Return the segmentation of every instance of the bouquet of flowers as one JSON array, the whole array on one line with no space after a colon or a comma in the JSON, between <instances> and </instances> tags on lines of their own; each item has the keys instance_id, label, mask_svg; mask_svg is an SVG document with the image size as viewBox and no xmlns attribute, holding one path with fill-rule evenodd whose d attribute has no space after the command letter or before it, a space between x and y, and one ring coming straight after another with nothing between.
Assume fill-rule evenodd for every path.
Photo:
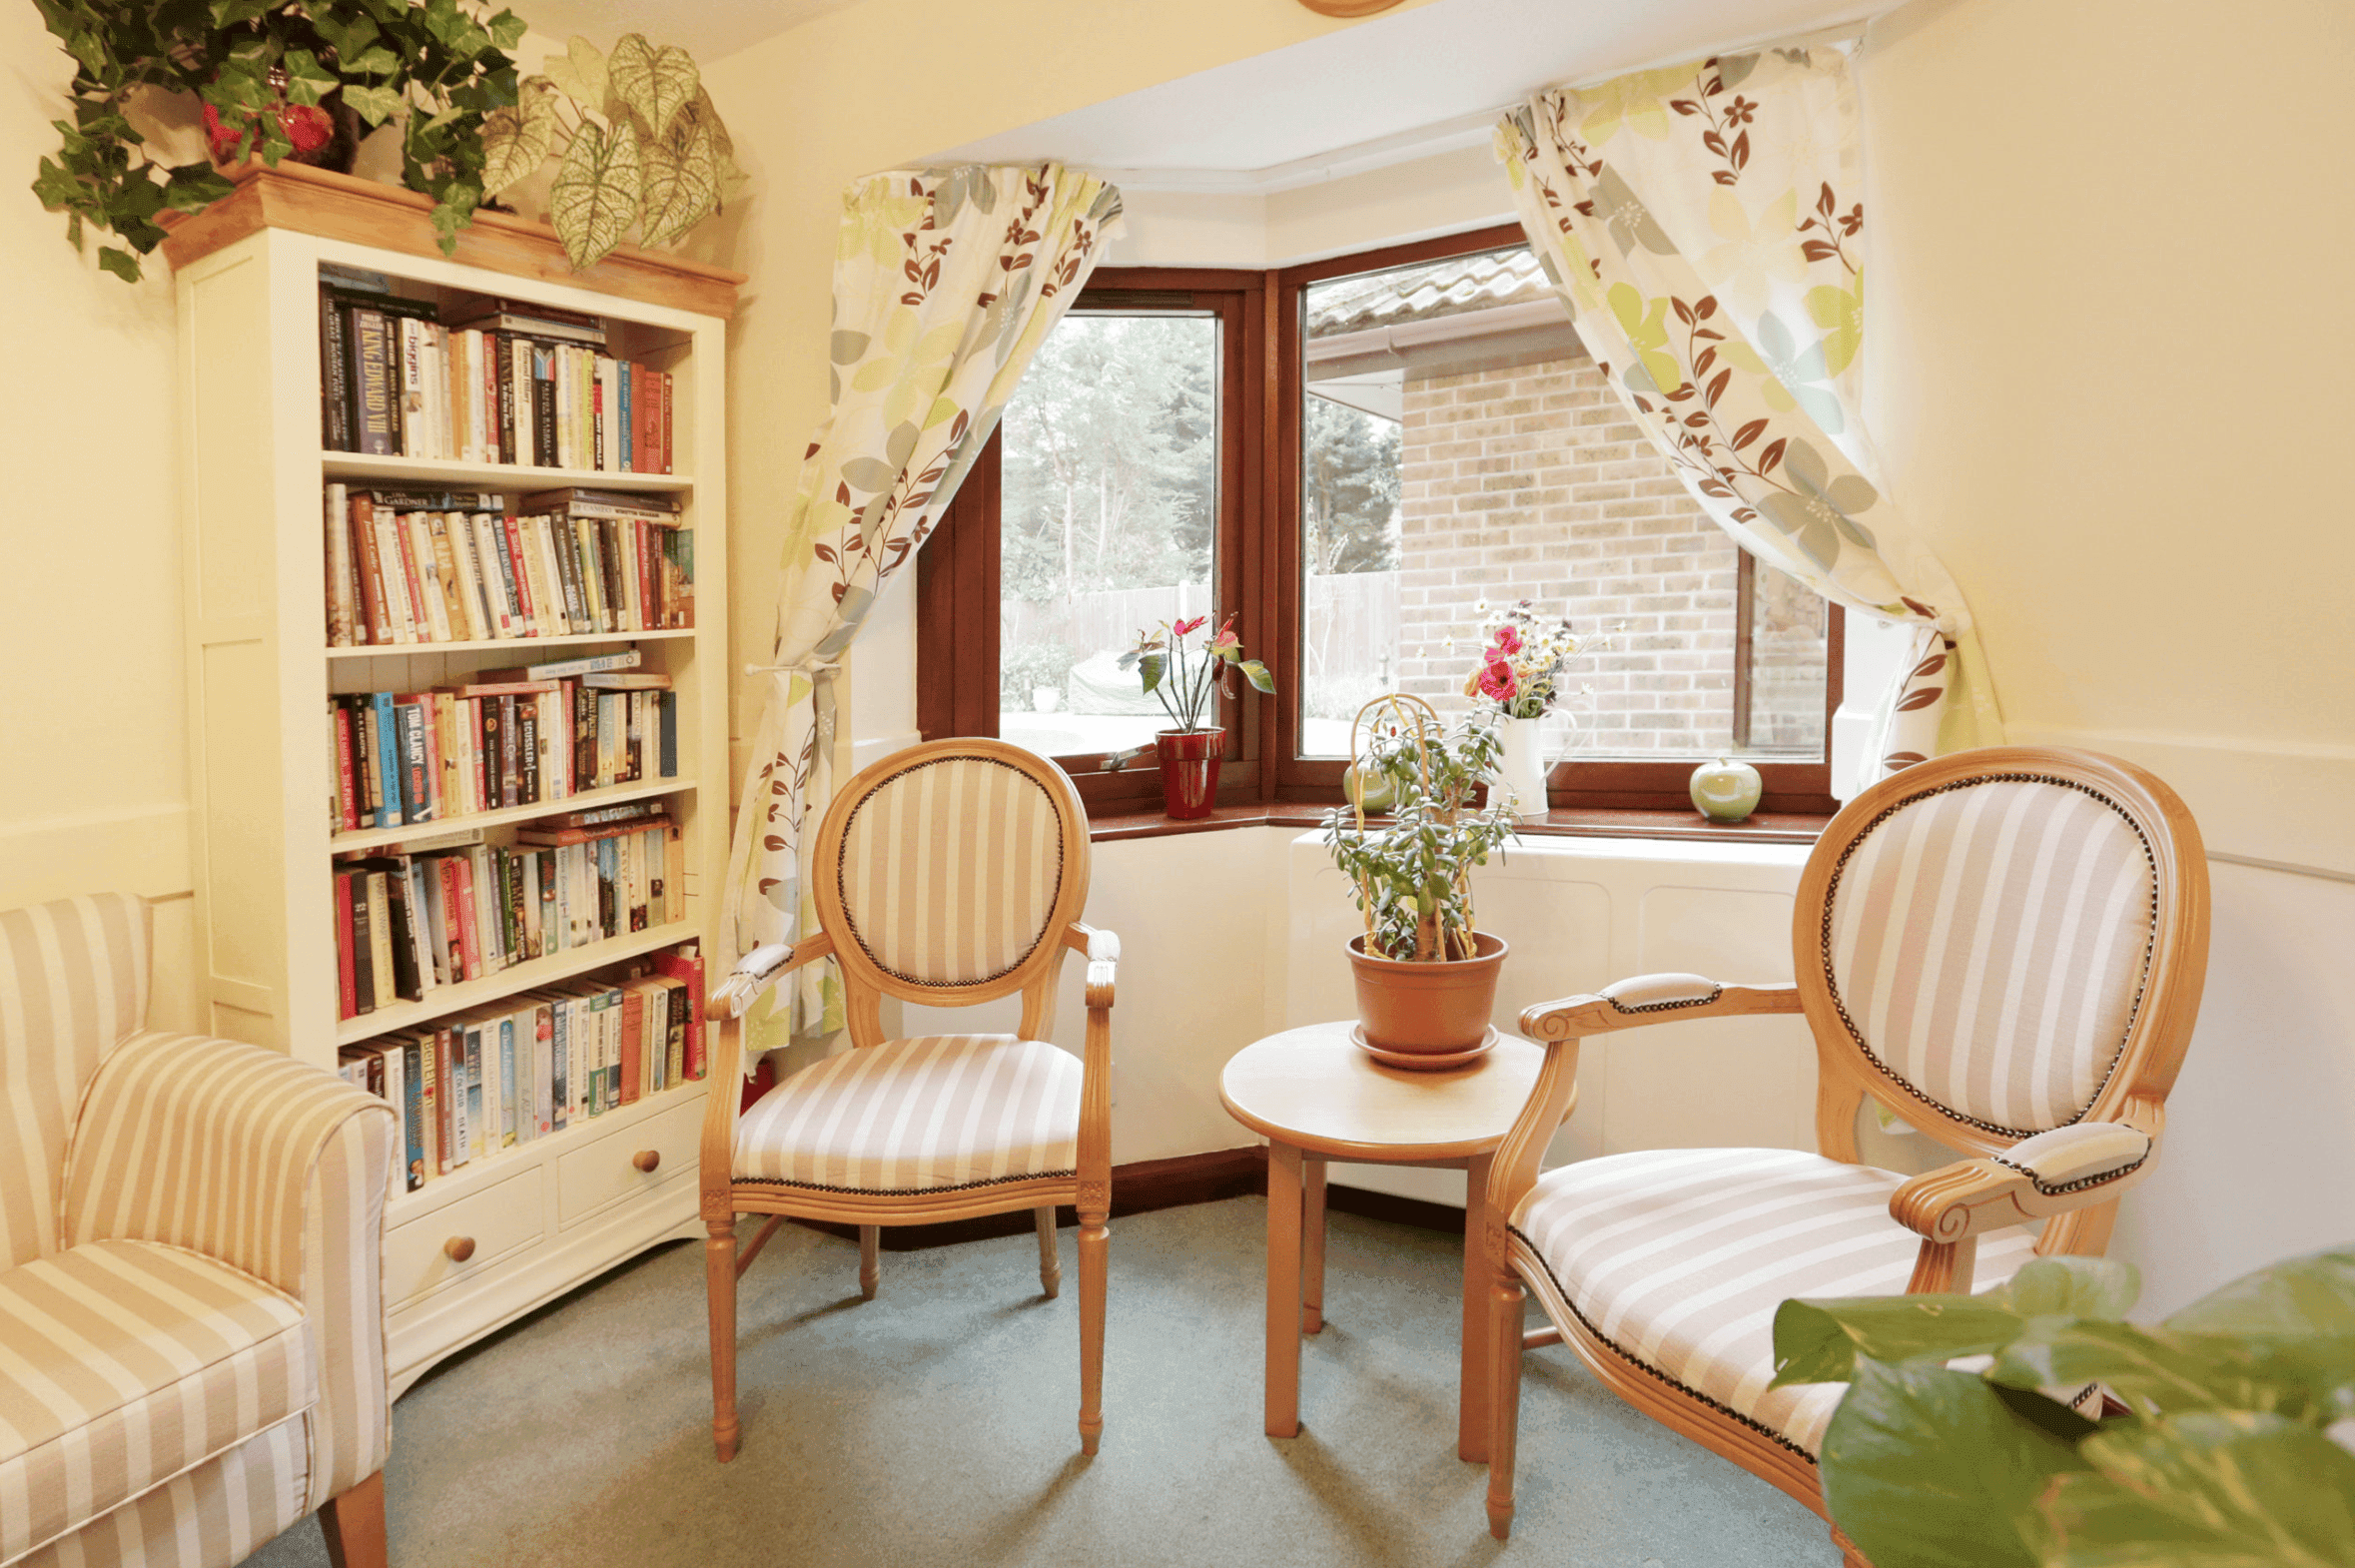
<instances>
[{"instance_id":1,"label":"bouquet of flowers","mask_svg":"<svg viewBox=\"0 0 2355 1568\"><path fill-rule=\"evenodd\" d=\"M1199 731L1213 692L1223 684L1229 696L1240 694L1228 671L1238 673L1261 693L1273 693L1275 683L1259 660L1244 659L1231 614L1204 648L1189 650L1184 639L1205 627L1207 616L1197 616L1140 632L1137 646L1121 656L1119 667L1139 669L1144 691L1158 696L1178 731Z\"/></svg>"},{"instance_id":2,"label":"bouquet of flowers","mask_svg":"<svg viewBox=\"0 0 2355 1568\"><path fill-rule=\"evenodd\" d=\"M1539 614L1528 599L1492 614L1485 599L1475 602L1475 613L1481 614L1484 645L1463 690L1466 697L1485 697L1497 703L1504 717L1532 719L1540 717L1565 694L1565 674L1574 659L1609 647L1607 636L1576 637L1567 619L1553 620Z\"/></svg>"}]
</instances>

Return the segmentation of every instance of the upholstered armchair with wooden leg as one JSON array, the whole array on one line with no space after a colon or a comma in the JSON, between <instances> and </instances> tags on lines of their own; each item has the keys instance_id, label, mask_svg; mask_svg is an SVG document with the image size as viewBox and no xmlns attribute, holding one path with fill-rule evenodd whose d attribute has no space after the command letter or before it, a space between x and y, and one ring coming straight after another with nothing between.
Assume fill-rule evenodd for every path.
<instances>
[{"instance_id":1,"label":"upholstered armchair with wooden leg","mask_svg":"<svg viewBox=\"0 0 2355 1568\"><path fill-rule=\"evenodd\" d=\"M387 1548L383 1471L391 1440L381 1276L384 1207L395 1158L392 1107L324 1070L246 1043L148 1030L150 911L139 898L109 893L0 912L0 1564L10 1568L226 1568L316 1510L336 1568L384 1568Z\"/></svg>"},{"instance_id":2,"label":"upholstered armchair with wooden leg","mask_svg":"<svg viewBox=\"0 0 2355 1568\"><path fill-rule=\"evenodd\" d=\"M1687 975L1652 975L1526 1011L1520 1029L1548 1052L1530 1100L1491 1168L1495 1379L1488 1511L1495 1536L1510 1530L1525 1286L1595 1376L1643 1411L1826 1513L1814 1457L1846 1384L1773 1388L1772 1318L1783 1299L1990 1288L2035 1255L2102 1252L2122 1193L2149 1173L2160 1149L2164 1110L2198 1012L2209 933L2205 864L2198 830L2176 795L2142 769L2086 752L1989 747L1920 763L1860 794L1828 826L1800 880L1793 931L1796 984L1731 986ZM1804 1014L1818 1046L1817 1155L1785 1150L1656 1150L1592 1159L1540 1174L1539 1161L1575 1088L1579 1039L1669 1021L1763 1013ZM1854 1122L1866 1097L1966 1158L1912 1178L1860 1164Z\"/></svg>"},{"instance_id":3,"label":"upholstered armchair with wooden leg","mask_svg":"<svg viewBox=\"0 0 2355 1568\"><path fill-rule=\"evenodd\" d=\"M1091 866L1088 824L1073 783L1052 761L995 740L950 740L902 751L858 775L836 796L815 837L810 863L820 926L797 944L755 950L715 989L706 1011L720 1028L701 1152L716 1450L723 1463L737 1452L735 1282L785 1217L847 1222L861 1228L861 1293L871 1299L879 1286L879 1227L1036 1210L1043 1290L1059 1293L1055 1208L1070 1203L1079 1211L1082 1448L1099 1446L1110 1192L1111 1028L1118 938L1082 924ZM829 955L840 964L852 1050L793 1073L739 1116L740 1020L766 990L801 967ZM949 1035L887 1041L879 1008L885 996L936 1007L982 1003L1020 993L1020 1035ZM1048 1042L1066 952L1087 957L1085 1057L1078 1060ZM739 1252L738 1218L765 1215L764 1225Z\"/></svg>"}]
</instances>

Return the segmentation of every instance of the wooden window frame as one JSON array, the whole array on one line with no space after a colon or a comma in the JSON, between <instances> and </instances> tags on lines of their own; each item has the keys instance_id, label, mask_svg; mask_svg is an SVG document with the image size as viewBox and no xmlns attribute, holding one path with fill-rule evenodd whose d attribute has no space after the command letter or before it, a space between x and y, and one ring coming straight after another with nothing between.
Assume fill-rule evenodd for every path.
<instances>
[{"instance_id":1,"label":"wooden window frame","mask_svg":"<svg viewBox=\"0 0 2355 1568\"><path fill-rule=\"evenodd\" d=\"M1220 508L1215 559L1219 613L1234 613L1246 649L1266 659L1279 684L1276 697L1219 698L1219 721L1226 731L1217 804L1222 808L1340 805L1344 760L1298 756L1302 712L1296 682L1304 644L1299 492L1303 408L1302 306L1305 289L1326 279L1474 254L1526 241L1519 225L1502 225L1260 273L1209 269L1099 269L1074 309L1182 292L1221 317ZM1000 438L995 432L918 559L918 721L924 738L998 734L1000 563ZM1636 814L1659 812L1690 822L1689 780L1697 758L1602 758L1559 761L1549 776L1553 831L1578 831L1588 821L1626 832ZM1812 762L1750 757L1766 785L1757 820L1826 818L1839 809L1831 790L1831 721L1843 698L1844 613L1835 603L1828 614L1824 759ZM1059 757L1094 818L1130 816L1161 806L1160 775L1149 751L1115 772L1102 752ZM1736 672L1748 669L1751 576L1745 551L1737 595ZM1736 690L1736 720L1747 719L1747 690Z\"/></svg>"}]
</instances>

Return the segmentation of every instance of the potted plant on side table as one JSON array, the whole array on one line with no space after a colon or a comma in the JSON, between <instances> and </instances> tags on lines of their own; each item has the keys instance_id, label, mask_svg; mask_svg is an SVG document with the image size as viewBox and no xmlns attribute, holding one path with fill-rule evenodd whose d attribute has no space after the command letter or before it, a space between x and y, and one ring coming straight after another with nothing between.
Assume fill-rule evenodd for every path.
<instances>
[{"instance_id":1,"label":"potted plant on side table","mask_svg":"<svg viewBox=\"0 0 2355 1568\"><path fill-rule=\"evenodd\" d=\"M1501 798L1474 810L1473 795L1498 763L1502 745L1492 713L1468 714L1451 732L1419 698L1389 695L1361 709L1352 731L1352 806L1327 812L1323 836L1365 917L1365 932L1348 943L1359 1013L1355 1042L1387 1065L1437 1070L1465 1064L1492 1047L1496 1037L1489 1023L1506 942L1474 928L1469 873L1517 835L1512 808ZM1366 803L1387 794L1393 812L1387 824L1368 824Z\"/></svg>"},{"instance_id":2,"label":"potted plant on side table","mask_svg":"<svg viewBox=\"0 0 2355 1568\"><path fill-rule=\"evenodd\" d=\"M1244 658L1231 614L1205 647L1189 648L1185 639L1205 628L1206 615L1178 620L1140 633L1137 647L1122 655L1120 667L1140 670L1144 691L1159 698L1175 727L1157 732L1156 745L1168 816L1178 820L1206 818L1212 810L1221 758L1222 728L1202 723L1214 692L1239 696L1233 677L1237 673L1264 695L1274 692L1273 680L1261 662ZM1133 753L1118 754L1113 761L1126 761Z\"/></svg>"}]
</instances>

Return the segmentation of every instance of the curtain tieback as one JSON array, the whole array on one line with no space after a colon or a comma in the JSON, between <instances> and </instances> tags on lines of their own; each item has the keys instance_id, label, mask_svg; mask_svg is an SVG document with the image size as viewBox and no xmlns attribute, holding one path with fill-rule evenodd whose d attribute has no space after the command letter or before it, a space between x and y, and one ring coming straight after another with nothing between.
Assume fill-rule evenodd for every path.
<instances>
[{"instance_id":1,"label":"curtain tieback","mask_svg":"<svg viewBox=\"0 0 2355 1568\"><path fill-rule=\"evenodd\" d=\"M815 679L822 674L838 673L840 666L835 660L812 658L794 663L744 666L743 673L749 677L778 673L807 672Z\"/></svg>"}]
</instances>

